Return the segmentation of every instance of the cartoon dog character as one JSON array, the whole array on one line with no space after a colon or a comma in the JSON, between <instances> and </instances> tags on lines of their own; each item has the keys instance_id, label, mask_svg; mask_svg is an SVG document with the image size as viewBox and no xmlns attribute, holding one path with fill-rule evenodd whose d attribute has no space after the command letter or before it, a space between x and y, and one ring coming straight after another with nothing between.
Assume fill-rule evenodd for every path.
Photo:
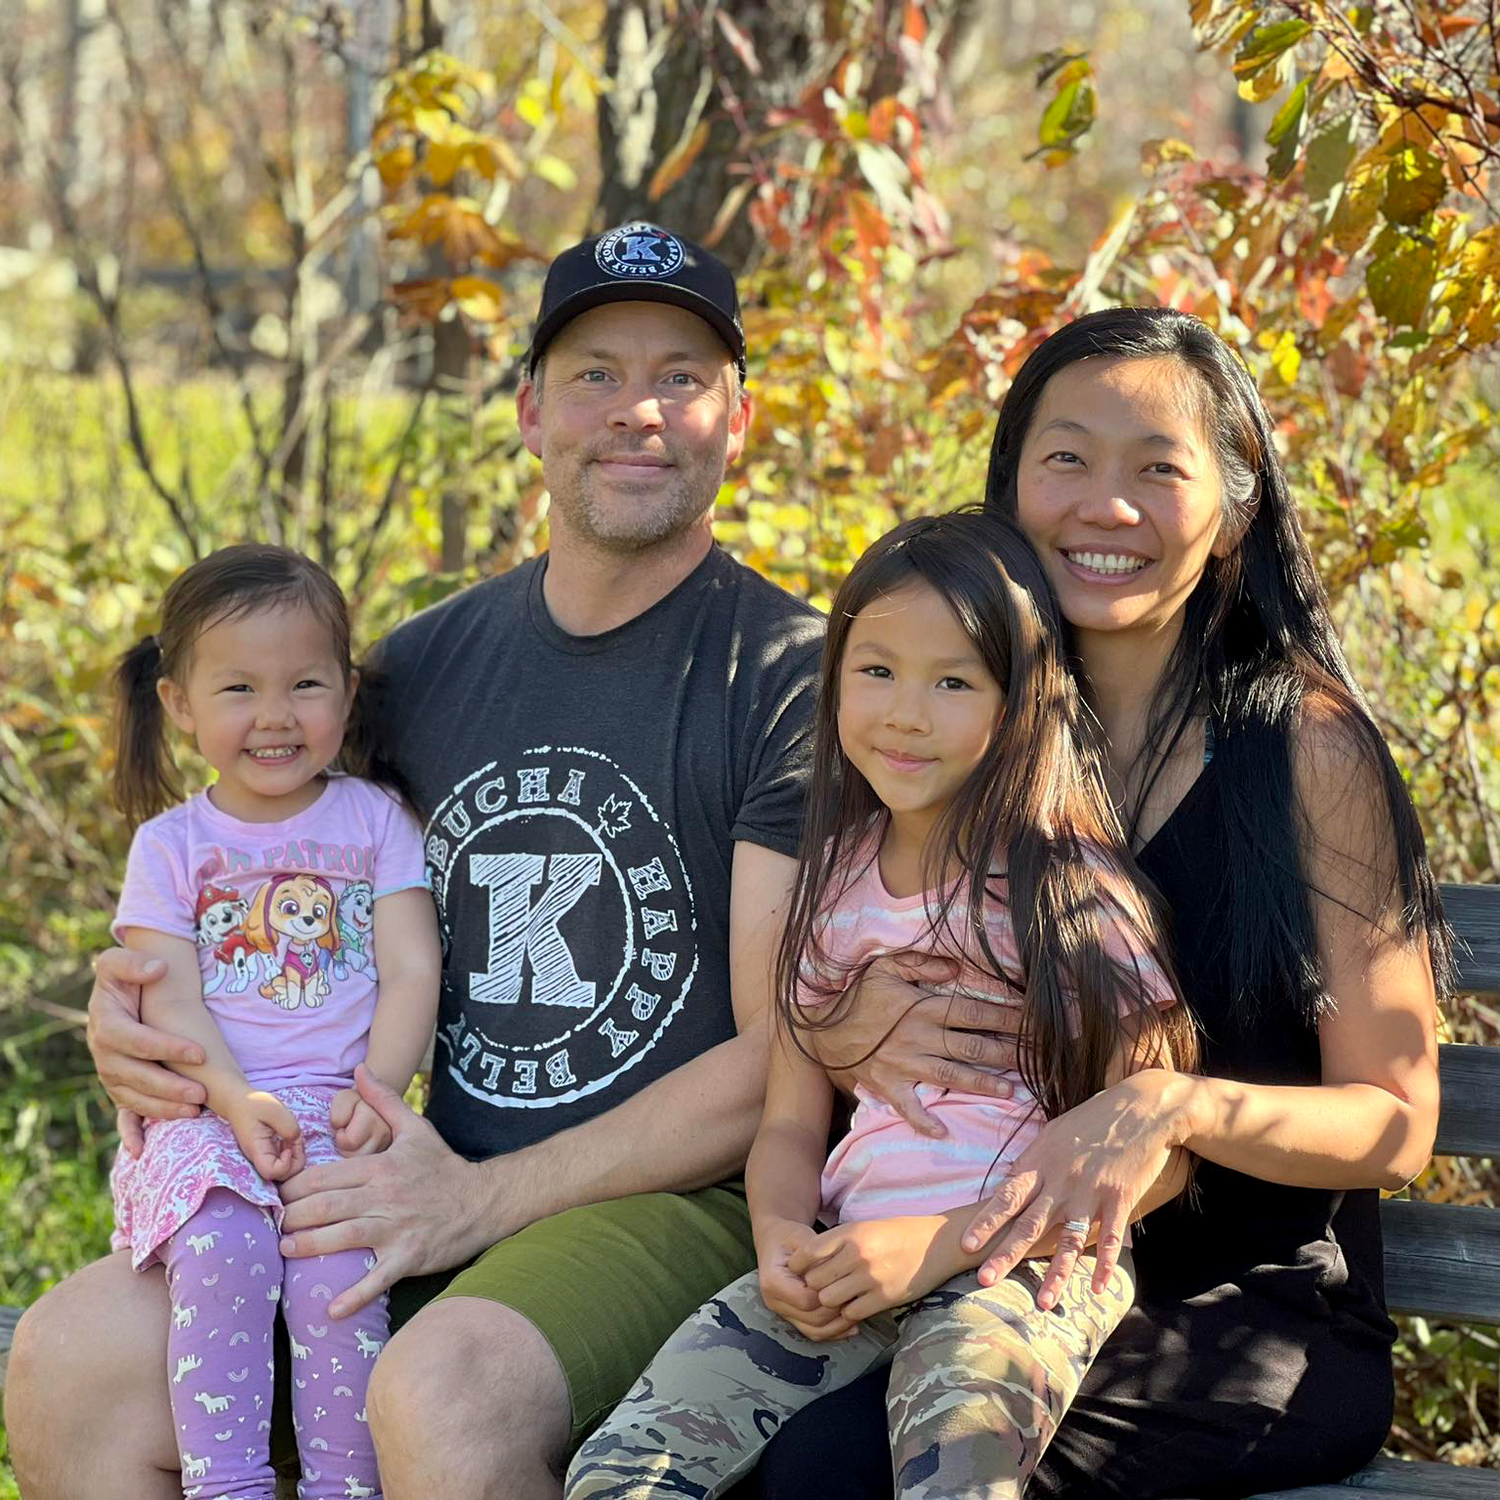
<instances>
[{"instance_id":1,"label":"cartoon dog character","mask_svg":"<svg viewBox=\"0 0 1500 1500\"><path fill-rule=\"evenodd\" d=\"M346 979L351 971L364 972L373 966L370 945L373 928L373 891L370 882L359 880L348 883L338 900L337 913L337 926L339 945L332 955L333 972L338 979Z\"/></svg>"},{"instance_id":2,"label":"cartoon dog character","mask_svg":"<svg viewBox=\"0 0 1500 1500\"><path fill-rule=\"evenodd\" d=\"M321 877L301 873L275 876L254 895L244 934L255 949L276 961L282 937L286 939L285 952L280 954L280 965L259 988L259 993L286 1010L320 1007L331 986L321 964L323 952L332 952L339 944L335 922L336 900L330 883Z\"/></svg>"},{"instance_id":3,"label":"cartoon dog character","mask_svg":"<svg viewBox=\"0 0 1500 1500\"><path fill-rule=\"evenodd\" d=\"M195 907L195 928L198 947L210 948L215 962L214 976L205 985L205 994L225 989L232 993L242 993L254 977L255 951L241 929L249 910L249 904L236 889L205 884L198 896Z\"/></svg>"}]
</instances>

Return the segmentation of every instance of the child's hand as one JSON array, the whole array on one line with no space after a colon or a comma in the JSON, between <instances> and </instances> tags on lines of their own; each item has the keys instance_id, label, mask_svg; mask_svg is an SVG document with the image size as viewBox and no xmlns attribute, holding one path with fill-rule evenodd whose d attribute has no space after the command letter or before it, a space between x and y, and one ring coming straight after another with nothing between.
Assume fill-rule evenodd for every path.
<instances>
[{"instance_id":1,"label":"child's hand","mask_svg":"<svg viewBox=\"0 0 1500 1500\"><path fill-rule=\"evenodd\" d=\"M951 1277L956 1271L936 1250L936 1242L949 1224L942 1216L914 1216L848 1223L827 1231L798 1246L789 1256L786 1274L800 1278L818 1295L821 1305L851 1323L918 1299Z\"/></svg>"},{"instance_id":2,"label":"child's hand","mask_svg":"<svg viewBox=\"0 0 1500 1500\"><path fill-rule=\"evenodd\" d=\"M243 1096L226 1115L245 1157L263 1178L270 1182L284 1181L305 1167L305 1148L299 1125L290 1110L271 1093L254 1089Z\"/></svg>"},{"instance_id":3,"label":"child's hand","mask_svg":"<svg viewBox=\"0 0 1500 1500\"><path fill-rule=\"evenodd\" d=\"M856 1331L856 1324L838 1311L821 1305L817 1293L802 1278L788 1269L788 1261L801 1248L817 1240L820 1236L810 1226L789 1220L775 1220L758 1227L755 1234L761 1292L768 1309L788 1322L807 1338L822 1342L845 1337Z\"/></svg>"},{"instance_id":4,"label":"child's hand","mask_svg":"<svg viewBox=\"0 0 1500 1500\"><path fill-rule=\"evenodd\" d=\"M329 1121L334 1133L335 1145L341 1155L345 1157L383 1152L392 1142L391 1129L375 1110L363 1099L356 1088L348 1088L339 1092L330 1103Z\"/></svg>"}]
</instances>

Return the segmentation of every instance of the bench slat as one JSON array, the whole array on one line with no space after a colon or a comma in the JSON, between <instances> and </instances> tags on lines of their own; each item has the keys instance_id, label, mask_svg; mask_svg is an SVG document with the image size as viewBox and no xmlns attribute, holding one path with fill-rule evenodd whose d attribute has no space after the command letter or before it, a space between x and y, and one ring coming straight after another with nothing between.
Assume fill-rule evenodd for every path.
<instances>
[{"instance_id":1,"label":"bench slat","mask_svg":"<svg viewBox=\"0 0 1500 1500\"><path fill-rule=\"evenodd\" d=\"M1458 1468L1440 1463L1407 1461L1379 1458L1358 1474L1340 1484L1308 1487L1264 1493L1253 1500L1347 1500L1351 1490L1380 1493L1398 1500L1496 1500L1500 1495L1500 1471L1475 1468Z\"/></svg>"},{"instance_id":2,"label":"bench slat","mask_svg":"<svg viewBox=\"0 0 1500 1500\"><path fill-rule=\"evenodd\" d=\"M1441 1089L1441 1115L1434 1153L1452 1155L1500 1156L1500 1048L1448 1043L1440 1049Z\"/></svg>"},{"instance_id":3,"label":"bench slat","mask_svg":"<svg viewBox=\"0 0 1500 1500\"><path fill-rule=\"evenodd\" d=\"M1444 884L1441 889L1446 916L1461 940L1457 956L1460 975L1459 992L1489 996L1500 996L1500 886Z\"/></svg>"},{"instance_id":4,"label":"bench slat","mask_svg":"<svg viewBox=\"0 0 1500 1500\"><path fill-rule=\"evenodd\" d=\"M1500 1214L1493 1209L1389 1199L1381 1204L1381 1221L1385 1247L1386 1304L1394 1312L1494 1325L1500 1318Z\"/></svg>"}]
</instances>

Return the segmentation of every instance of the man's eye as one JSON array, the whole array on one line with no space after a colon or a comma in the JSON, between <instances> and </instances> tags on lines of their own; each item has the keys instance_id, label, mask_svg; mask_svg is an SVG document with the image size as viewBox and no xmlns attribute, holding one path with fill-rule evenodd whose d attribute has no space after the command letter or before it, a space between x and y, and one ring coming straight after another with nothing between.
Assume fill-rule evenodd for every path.
<instances>
[{"instance_id":1,"label":"man's eye","mask_svg":"<svg viewBox=\"0 0 1500 1500\"><path fill-rule=\"evenodd\" d=\"M667 378L668 383L683 386L698 384L698 378L690 372L680 371L671 373Z\"/></svg>"},{"instance_id":2,"label":"man's eye","mask_svg":"<svg viewBox=\"0 0 1500 1500\"><path fill-rule=\"evenodd\" d=\"M580 373L578 379L586 383L601 383L609 378L607 371L600 369L592 369Z\"/></svg>"}]
</instances>

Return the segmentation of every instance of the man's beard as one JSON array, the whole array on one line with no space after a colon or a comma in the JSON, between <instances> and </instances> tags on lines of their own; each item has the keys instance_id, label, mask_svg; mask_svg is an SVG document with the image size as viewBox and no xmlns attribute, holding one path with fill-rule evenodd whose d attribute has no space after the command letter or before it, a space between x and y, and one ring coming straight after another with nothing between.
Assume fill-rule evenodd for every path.
<instances>
[{"instance_id":1,"label":"man's beard","mask_svg":"<svg viewBox=\"0 0 1500 1500\"><path fill-rule=\"evenodd\" d=\"M561 513L576 536L601 550L627 555L639 554L689 531L713 505L718 488L694 483L695 476L673 467L666 482L640 495L640 509L631 510L631 496L617 492L606 497L593 494L588 469L572 493L552 495L552 509Z\"/></svg>"}]
</instances>

